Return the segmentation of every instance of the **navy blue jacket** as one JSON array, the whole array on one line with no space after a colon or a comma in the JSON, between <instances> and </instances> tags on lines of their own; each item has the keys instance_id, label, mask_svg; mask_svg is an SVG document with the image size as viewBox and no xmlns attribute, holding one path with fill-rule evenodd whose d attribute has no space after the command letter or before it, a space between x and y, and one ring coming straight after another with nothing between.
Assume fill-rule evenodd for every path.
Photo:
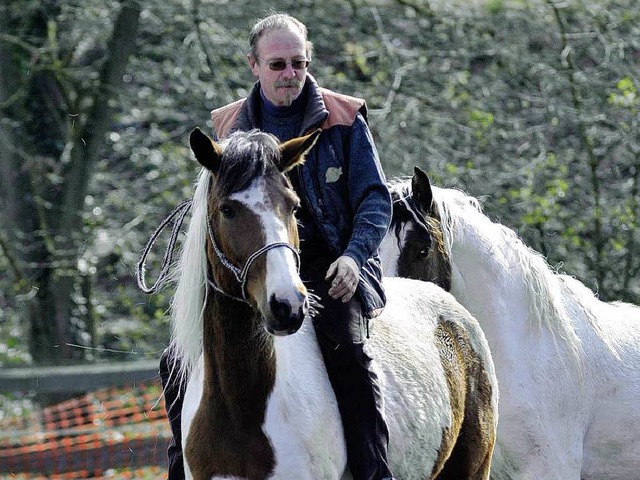
<instances>
[{"instance_id":1,"label":"navy blue jacket","mask_svg":"<svg viewBox=\"0 0 640 480\"><path fill-rule=\"evenodd\" d=\"M391 199L373 140L366 122L367 108L364 100L336 93L318 86L314 78L308 74L305 82L307 101L300 136L319 128L323 130L316 144L306 156L306 160L301 170L301 186L303 199L311 212L318 227L335 257L347 255L354 259L360 268L360 281L356 292L362 302L364 315L368 318L373 318L381 312L386 300L381 283L381 266L377 251L390 223L391 215ZM245 131L261 127L260 115L261 103L260 86L258 81L247 97L210 112L216 137L222 139L235 130Z\"/></svg>"}]
</instances>

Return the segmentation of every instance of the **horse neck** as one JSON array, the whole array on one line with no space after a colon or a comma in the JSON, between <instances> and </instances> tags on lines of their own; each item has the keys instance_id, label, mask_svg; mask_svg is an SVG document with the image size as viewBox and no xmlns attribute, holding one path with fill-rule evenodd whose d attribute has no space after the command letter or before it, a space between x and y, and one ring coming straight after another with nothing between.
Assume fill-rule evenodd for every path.
<instances>
[{"instance_id":1,"label":"horse neck","mask_svg":"<svg viewBox=\"0 0 640 480\"><path fill-rule=\"evenodd\" d=\"M231 418L245 415L252 412L264 414L256 411L256 407L262 400L264 405L273 387L275 376L275 357L273 353L273 341L263 329L259 316L251 307L235 300L228 299L216 293L209 296L205 310L203 330L204 382L203 393L213 405L227 409Z\"/></svg>"},{"instance_id":2,"label":"horse neck","mask_svg":"<svg viewBox=\"0 0 640 480\"><path fill-rule=\"evenodd\" d=\"M469 303L480 302L484 305L495 304L495 308L499 308L498 302L504 303L503 293L507 290L513 293L521 288L513 279L513 271L509 267L513 260L511 251L503 242L503 238L493 232L488 232L494 227L489 221L484 225L473 223L467 223L464 218L457 218L455 226L449 233L452 239L451 246L451 262L454 275L452 290L454 295L467 299Z\"/></svg>"},{"instance_id":3,"label":"horse neck","mask_svg":"<svg viewBox=\"0 0 640 480\"><path fill-rule=\"evenodd\" d=\"M532 313L531 286L523 276L522 258L513 243L514 239L486 217L474 218L474 223L467 223L466 218L457 218L455 226L447 234L451 237L452 293L480 322L492 346L507 350L515 344L522 345L528 337Z\"/></svg>"},{"instance_id":4,"label":"horse neck","mask_svg":"<svg viewBox=\"0 0 640 480\"><path fill-rule=\"evenodd\" d=\"M579 364L582 355L579 338L565 306L567 299L566 291L556 275L551 270L543 257L525 245L514 232L502 225L494 223L487 217L478 212L469 214L473 219L472 224L461 218L458 225L449 232L453 239L451 247L452 277L452 293L479 321L494 352L498 355L514 360L528 355L544 342L552 343L559 349L566 350L575 365Z\"/></svg>"}]
</instances>

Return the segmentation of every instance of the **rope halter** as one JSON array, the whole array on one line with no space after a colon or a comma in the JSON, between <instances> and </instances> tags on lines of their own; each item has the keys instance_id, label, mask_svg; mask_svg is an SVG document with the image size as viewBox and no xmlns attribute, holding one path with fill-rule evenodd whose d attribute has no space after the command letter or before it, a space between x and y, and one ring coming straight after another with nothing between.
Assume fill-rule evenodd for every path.
<instances>
[{"instance_id":1,"label":"rope halter","mask_svg":"<svg viewBox=\"0 0 640 480\"><path fill-rule=\"evenodd\" d=\"M300 263L299 251L287 242L275 242L267 244L257 250L248 257L242 269L238 268L227 258L219 247L213 234L213 230L207 214L207 228L210 240L214 250L222 265L233 273L241 288L242 298L231 295L223 290L211 280L208 280L208 284L215 290L230 298L249 304L246 292L246 284L249 271L254 261L263 254L274 248L284 247L289 249L293 252L296 259L296 268L299 273Z\"/></svg>"},{"instance_id":2,"label":"rope halter","mask_svg":"<svg viewBox=\"0 0 640 480\"><path fill-rule=\"evenodd\" d=\"M150 238L137 265L137 280L139 288L145 293L149 294L158 292L159 287L168 275L178 235L187 213L192 206L193 200L189 199L179 204L157 228ZM274 242L263 246L249 256L241 269L235 266L223 253L215 239L207 211L207 231L214 250L221 264L233 273L241 288L242 298L227 293L211 279L207 279L207 284L217 292L229 298L248 304L251 304L247 299L246 286L249 270L257 258L272 249L283 247L290 249L294 253L298 274L300 266L300 258L298 249L286 242ZM144 277L146 259L152 247L162 231L172 221L174 221L171 237L161 265L161 272L152 287L147 287Z\"/></svg>"}]
</instances>

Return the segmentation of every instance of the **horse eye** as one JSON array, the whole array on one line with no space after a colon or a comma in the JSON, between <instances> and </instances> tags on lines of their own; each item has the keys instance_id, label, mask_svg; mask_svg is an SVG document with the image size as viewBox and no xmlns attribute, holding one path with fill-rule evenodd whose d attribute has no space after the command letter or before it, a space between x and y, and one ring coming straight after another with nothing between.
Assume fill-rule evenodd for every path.
<instances>
[{"instance_id":1,"label":"horse eye","mask_svg":"<svg viewBox=\"0 0 640 480\"><path fill-rule=\"evenodd\" d=\"M418 253L418 259L423 260L427 258L429 251L427 248L422 248Z\"/></svg>"},{"instance_id":2,"label":"horse eye","mask_svg":"<svg viewBox=\"0 0 640 480\"><path fill-rule=\"evenodd\" d=\"M298 203L296 204L294 204L291 209L291 214L295 215L299 210L300 208L300 204Z\"/></svg>"},{"instance_id":3,"label":"horse eye","mask_svg":"<svg viewBox=\"0 0 640 480\"><path fill-rule=\"evenodd\" d=\"M231 219L235 217L235 212L230 206L226 205L222 205L219 210L222 215L227 219Z\"/></svg>"}]
</instances>

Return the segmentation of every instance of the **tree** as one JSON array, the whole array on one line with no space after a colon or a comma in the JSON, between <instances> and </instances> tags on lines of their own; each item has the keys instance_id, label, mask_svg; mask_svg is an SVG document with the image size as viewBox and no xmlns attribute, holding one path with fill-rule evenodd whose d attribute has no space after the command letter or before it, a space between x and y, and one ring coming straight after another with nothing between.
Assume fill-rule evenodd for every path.
<instances>
[{"instance_id":1,"label":"tree","mask_svg":"<svg viewBox=\"0 0 640 480\"><path fill-rule=\"evenodd\" d=\"M111 8L112 27L108 39L95 38L78 42L64 33L73 21L73 6L61 4L55 0L25 2L13 0L0 7L0 103L2 118L0 125L1 184L0 213L4 227L0 245L11 269L15 290L25 294L30 332L30 352L36 363L61 362L74 356L68 345L74 342L71 320L75 294L81 287L82 274L78 267L78 260L82 253L84 236L82 217L89 183L112 119L111 101L123 83L122 79L129 57L134 50L141 6L134 0L123 0Z\"/></svg>"},{"instance_id":2,"label":"tree","mask_svg":"<svg viewBox=\"0 0 640 480\"><path fill-rule=\"evenodd\" d=\"M256 18L266 13L247 1L185 0L140 0L140 5L123 0L11 0L0 5L0 273L0 292L0 362L25 362L23 353L7 355L6 350L21 350L27 324L31 330L33 356L40 362L72 356L106 359L157 355L169 338L167 311L172 289L147 297L137 290L133 273L142 248L155 227L180 202L191 195L198 164L190 159L187 138L192 127L208 128L209 111L247 94L253 79L246 65L247 33ZM640 4L635 0L591 0L577 4L539 0L501 0L433 2L422 0L328 0L321 5L293 0L276 0L269 6L294 15L307 24L315 48L310 70L322 86L367 99L370 123L387 177L408 175L419 164L438 185L462 188L481 199L489 216L517 230L528 244L548 257L550 263L598 289L602 299L640 301L639 209L640 149L638 70L640 63ZM165 237L161 237L151 256L163 257ZM69 342L97 349L66 349ZM149 262L149 281L158 270Z\"/></svg>"}]
</instances>

